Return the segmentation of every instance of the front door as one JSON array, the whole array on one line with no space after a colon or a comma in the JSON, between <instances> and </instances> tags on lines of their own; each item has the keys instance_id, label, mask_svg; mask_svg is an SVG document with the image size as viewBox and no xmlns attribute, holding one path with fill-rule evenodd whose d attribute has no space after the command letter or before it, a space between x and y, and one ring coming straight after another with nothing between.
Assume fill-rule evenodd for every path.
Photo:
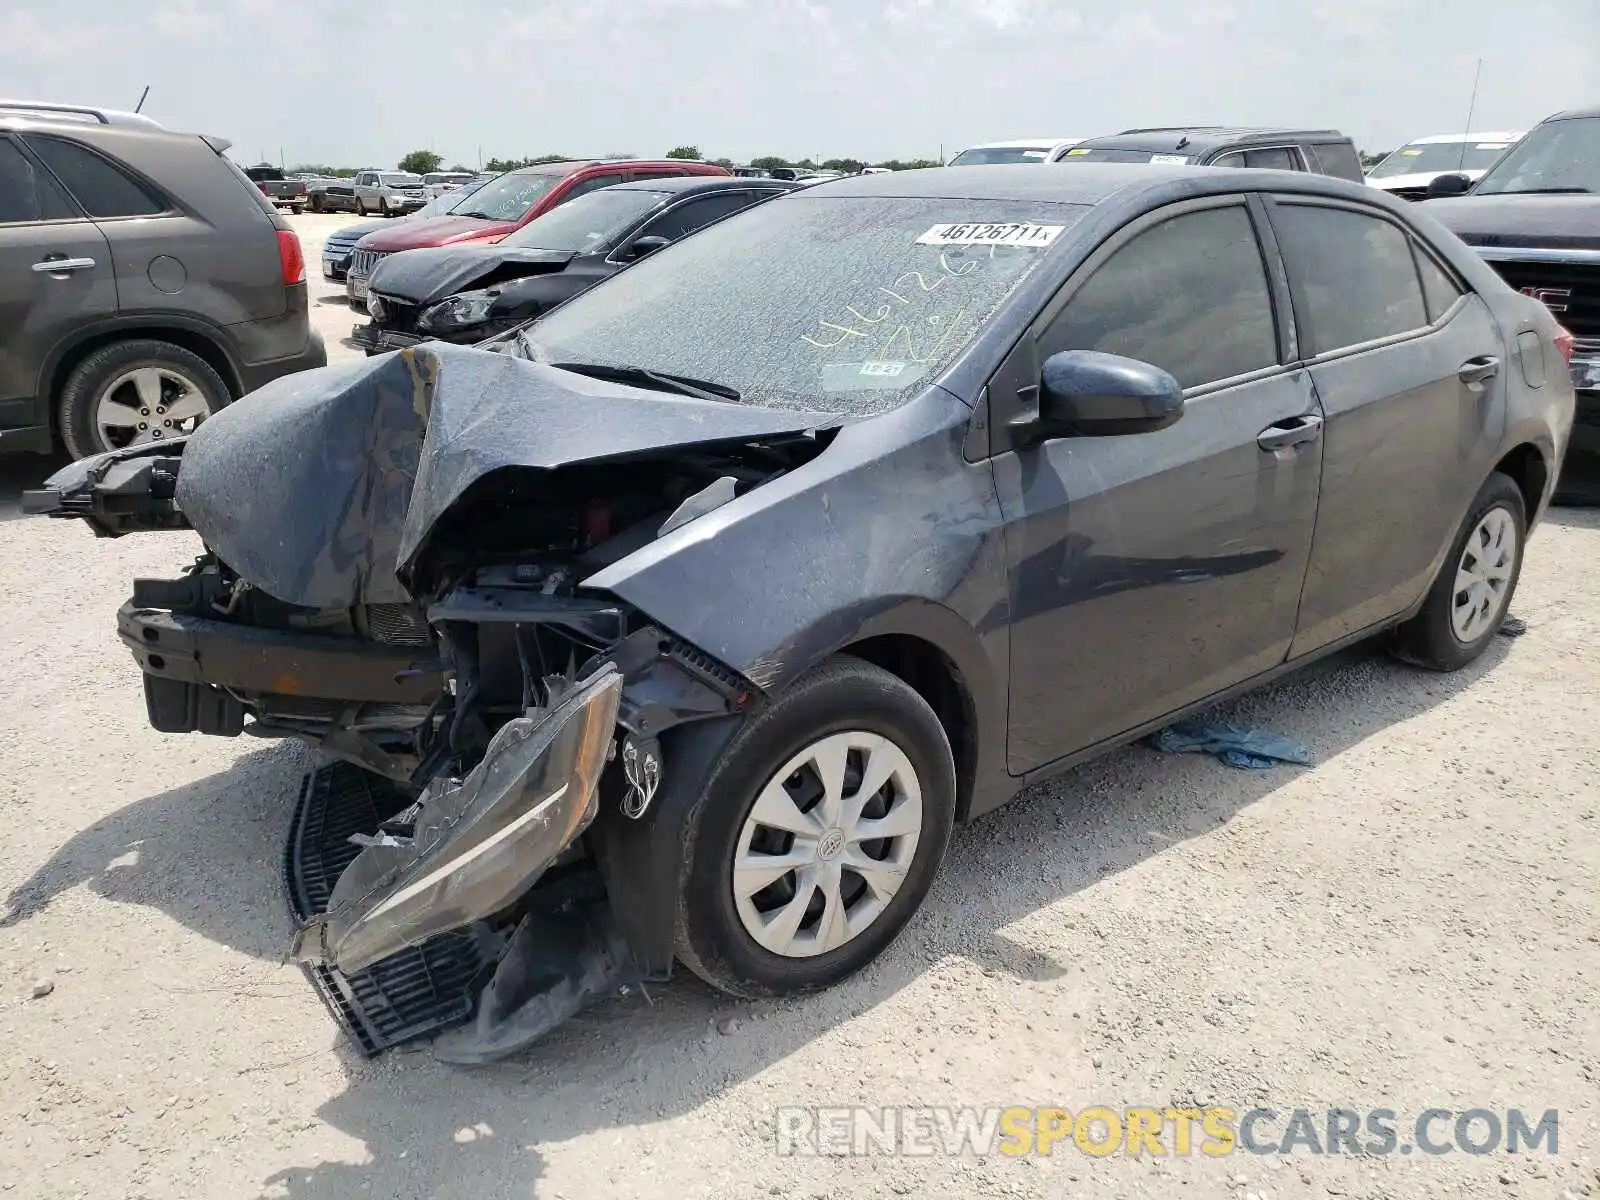
<instances>
[{"instance_id":1,"label":"front door","mask_svg":"<svg viewBox=\"0 0 1600 1200\"><path fill-rule=\"evenodd\" d=\"M108 247L98 227L69 201L38 163L28 157L12 139L0 137L0 429L43 425L49 422L48 397L35 397L46 358L85 321L115 312L117 305L115 275Z\"/></svg>"},{"instance_id":2,"label":"front door","mask_svg":"<svg viewBox=\"0 0 1600 1200\"><path fill-rule=\"evenodd\" d=\"M1255 217L1241 196L1180 205L1145 218L1097 254L1068 286L1065 302L1036 326L1032 380L1045 357L1065 349L1096 349L1146 361L1170 371L1186 389L1186 413L1173 425L1156 433L1056 440L997 456L996 475L1007 528L1012 614L1008 763L1019 774L1120 734L1284 662L1290 644L1314 526L1321 464L1320 415L1307 372L1295 368L1275 316L1288 302L1269 281Z\"/></svg>"},{"instance_id":3,"label":"front door","mask_svg":"<svg viewBox=\"0 0 1600 1200\"><path fill-rule=\"evenodd\" d=\"M1430 586L1435 560L1454 535L1481 480L1487 476L1503 418L1504 352L1500 335L1484 302L1456 279L1398 223L1373 208L1284 196L1275 198L1268 209L1289 276L1305 358L1325 410L1324 467L1318 520L1293 655L1308 653L1405 611Z\"/></svg>"}]
</instances>

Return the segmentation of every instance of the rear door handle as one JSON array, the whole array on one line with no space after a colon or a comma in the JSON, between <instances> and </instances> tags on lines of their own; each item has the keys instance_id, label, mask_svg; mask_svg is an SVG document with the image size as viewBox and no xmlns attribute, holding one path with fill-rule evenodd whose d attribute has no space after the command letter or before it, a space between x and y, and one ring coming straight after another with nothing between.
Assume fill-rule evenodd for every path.
<instances>
[{"instance_id":1,"label":"rear door handle","mask_svg":"<svg viewBox=\"0 0 1600 1200\"><path fill-rule=\"evenodd\" d=\"M1303 414L1274 424L1261 432L1257 439L1258 446L1265 451L1275 451L1314 441L1322 435L1323 418L1316 414Z\"/></svg>"},{"instance_id":2,"label":"rear door handle","mask_svg":"<svg viewBox=\"0 0 1600 1200\"><path fill-rule=\"evenodd\" d=\"M54 274L93 269L96 265L96 260L90 257L70 258L62 256L47 258L32 265L31 270L36 273Z\"/></svg>"},{"instance_id":3,"label":"rear door handle","mask_svg":"<svg viewBox=\"0 0 1600 1200\"><path fill-rule=\"evenodd\" d=\"M1462 382L1469 385L1480 384L1498 374L1500 367L1500 358L1486 355L1470 359L1462 365L1458 373Z\"/></svg>"}]
</instances>

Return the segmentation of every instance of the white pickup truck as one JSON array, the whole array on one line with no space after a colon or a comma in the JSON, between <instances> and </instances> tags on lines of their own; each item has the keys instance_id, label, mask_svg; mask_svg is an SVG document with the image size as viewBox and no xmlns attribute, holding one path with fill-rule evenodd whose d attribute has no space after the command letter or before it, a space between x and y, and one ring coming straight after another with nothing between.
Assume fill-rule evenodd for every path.
<instances>
[{"instance_id":1,"label":"white pickup truck","mask_svg":"<svg viewBox=\"0 0 1600 1200\"><path fill-rule=\"evenodd\" d=\"M363 215L399 216L420 209L429 199L421 176L407 172L370 170L360 172L353 183L357 211Z\"/></svg>"}]
</instances>

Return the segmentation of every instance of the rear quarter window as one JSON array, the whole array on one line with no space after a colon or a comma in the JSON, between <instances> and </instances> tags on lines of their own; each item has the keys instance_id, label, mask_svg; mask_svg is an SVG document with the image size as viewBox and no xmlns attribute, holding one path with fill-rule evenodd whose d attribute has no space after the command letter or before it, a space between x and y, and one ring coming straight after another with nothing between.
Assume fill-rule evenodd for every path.
<instances>
[{"instance_id":1,"label":"rear quarter window","mask_svg":"<svg viewBox=\"0 0 1600 1200\"><path fill-rule=\"evenodd\" d=\"M1313 159L1313 169L1323 174L1360 182L1364 178L1359 158L1351 144L1347 142L1335 143L1317 143L1304 147Z\"/></svg>"},{"instance_id":2,"label":"rear quarter window","mask_svg":"<svg viewBox=\"0 0 1600 1200\"><path fill-rule=\"evenodd\" d=\"M153 216L171 211L171 205L107 158L79 143L51 136L35 135L28 138L29 145L89 216L99 219L125 217Z\"/></svg>"}]
</instances>

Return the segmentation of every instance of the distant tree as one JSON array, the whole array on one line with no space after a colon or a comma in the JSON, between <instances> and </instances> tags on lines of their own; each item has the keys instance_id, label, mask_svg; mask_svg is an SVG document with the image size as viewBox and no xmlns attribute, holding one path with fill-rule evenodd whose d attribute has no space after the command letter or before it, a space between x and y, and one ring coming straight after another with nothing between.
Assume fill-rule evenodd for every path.
<instances>
[{"instance_id":1,"label":"distant tree","mask_svg":"<svg viewBox=\"0 0 1600 1200\"><path fill-rule=\"evenodd\" d=\"M768 170L794 165L788 159L777 156L763 156L751 159L749 165L754 168Z\"/></svg>"},{"instance_id":2,"label":"distant tree","mask_svg":"<svg viewBox=\"0 0 1600 1200\"><path fill-rule=\"evenodd\" d=\"M439 166L442 161L442 156L430 150L414 150L400 159L398 165L398 170L419 174L424 174L438 170Z\"/></svg>"},{"instance_id":3,"label":"distant tree","mask_svg":"<svg viewBox=\"0 0 1600 1200\"><path fill-rule=\"evenodd\" d=\"M562 154L546 154L525 160L521 165L530 166L538 165L557 162L569 161L570 156Z\"/></svg>"},{"instance_id":4,"label":"distant tree","mask_svg":"<svg viewBox=\"0 0 1600 1200\"><path fill-rule=\"evenodd\" d=\"M458 162L449 169L453 172L462 173L471 173L473 168L463 163Z\"/></svg>"},{"instance_id":5,"label":"distant tree","mask_svg":"<svg viewBox=\"0 0 1600 1200\"><path fill-rule=\"evenodd\" d=\"M711 160L713 164L727 168L732 168L735 164L730 158L720 158Z\"/></svg>"},{"instance_id":6,"label":"distant tree","mask_svg":"<svg viewBox=\"0 0 1600 1200\"><path fill-rule=\"evenodd\" d=\"M858 174L865 165L864 161L847 158L836 158L825 160L821 165L822 169L849 174Z\"/></svg>"},{"instance_id":7,"label":"distant tree","mask_svg":"<svg viewBox=\"0 0 1600 1200\"><path fill-rule=\"evenodd\" d=\"M1361 164L1364 169L1369 169L1375 166L1385 158L1392 152L1385 152L1371 153L1362 151L1360 155Z\"/></svg>"},{"instance_id":8,"label":"distant tree","mask_svg":"<svg viewBox=\"0 0 1600 1200\"><path fill-rule=\"evenodd\" d=\"M703 157L700 150L697 146L686 145L676 147L667 152L666 158L678 160L701 161Z\"/></svg>"}]
</instances>

